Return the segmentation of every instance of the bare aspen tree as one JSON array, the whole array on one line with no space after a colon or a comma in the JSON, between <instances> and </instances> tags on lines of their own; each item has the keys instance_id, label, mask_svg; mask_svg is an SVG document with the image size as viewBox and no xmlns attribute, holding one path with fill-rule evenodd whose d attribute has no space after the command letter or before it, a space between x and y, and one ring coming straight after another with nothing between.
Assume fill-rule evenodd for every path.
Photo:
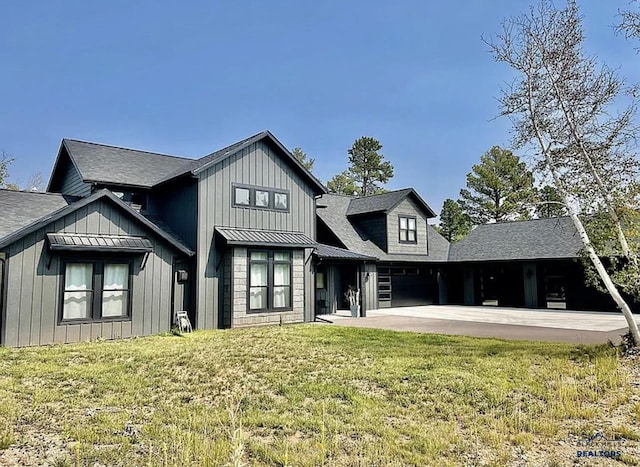
<instances>
[{"instance_id":1,"label":"bare aspen tree","mask_svg":"<svg viewBox=\"0 0 640 467\"><path fill-rule=\"evenodd\" d=\"M569 0L565 8L556 8L550 0L542 0L536 7L531 7L527 13L505 20L502 32L488 43L496 61L509 65L517 74L512 84L502 89L501 114L510 118L513 124L513 134L516 147L533 147L537 170L549 176L561 196L584 246L584 250L609 294L623 313L636 344L640 344L640 334L631 310L601 260L580 217L585 212L599 207L605 211L615 232L620 253L626 258L626 266L638 270L638 258L629 243L619 212L633 201L628 197L640 171L633 150L634 129L632 125L635 108L633 104L614 114L613 110L624 91L624 83L613 70L598 64L595 58L586 57L583 50L584 39L580 15L575 1Z\"/></svg>"}]
</instances>

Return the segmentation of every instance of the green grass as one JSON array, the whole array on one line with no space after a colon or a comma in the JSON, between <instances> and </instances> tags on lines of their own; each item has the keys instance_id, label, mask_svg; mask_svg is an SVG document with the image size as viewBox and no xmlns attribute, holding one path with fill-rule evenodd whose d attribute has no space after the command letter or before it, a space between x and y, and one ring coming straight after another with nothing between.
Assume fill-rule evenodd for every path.
<instances>
[{"instance_id":1,"label":"green grass","mask_svg":"<svg viewBox=\"0 0 640 467\"><path fill-rule=\"evenodd\" d=\"M51 465L230 465L509 465L524 453L532 464L564 465L572 463L576 448L572 440L611 428L610 434L638 440L638 386L630 384L630 374L612 348L441 336L312 325L299 325L195 333L185 337L170 335L118 341L24 349L0 349L0 460L21 450L47 457ZM626 446L625 461L633 462L635 450Z\"/></svg>"}]
</instances>

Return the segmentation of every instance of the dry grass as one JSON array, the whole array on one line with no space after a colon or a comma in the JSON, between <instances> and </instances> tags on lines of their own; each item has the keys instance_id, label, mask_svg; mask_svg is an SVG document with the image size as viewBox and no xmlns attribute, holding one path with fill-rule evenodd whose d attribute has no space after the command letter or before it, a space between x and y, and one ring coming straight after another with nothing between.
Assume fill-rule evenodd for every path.
<instances>
[{"instance_id":1,"label":"dry grass","mask_svg":"<svg viewBox=\"0 0 640 467\"><path fill-rule=\"evenodd\" d=\"M638 455L640 396L629 371L611 348L454 337L311 325L304 325L225 331L197 332L185 338L171 335L120 341L13 350L0 348L0 464L94 465L303 465L573 465L579 440L600 430L608 437L625 437L624 462L634 464Z\"/></svg>"}]
</instances>

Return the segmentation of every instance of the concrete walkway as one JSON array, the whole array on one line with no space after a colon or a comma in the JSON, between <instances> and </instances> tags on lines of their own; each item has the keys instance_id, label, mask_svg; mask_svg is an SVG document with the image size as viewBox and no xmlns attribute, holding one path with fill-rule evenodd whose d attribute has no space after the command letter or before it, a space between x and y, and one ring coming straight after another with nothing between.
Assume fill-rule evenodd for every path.
<instances>
[{"instance_id":1,"label":"concrete walkway","mask_svg":"<svg viewBox=\"0 0 640 467\"><path fill-rule=\"evenodd\" d=\"M612 313L509 308L434 305L430 306L406 307L377 310L368 312L366 318L352 318L345 312L320 317L330 321L336 325L375 328L426 333L434 333L522 340L532 340L562 342L585 344L613 342L617 344L621 341L621 335L627 332L626 322L621 313Z\"/></svg>"}]
</instances>

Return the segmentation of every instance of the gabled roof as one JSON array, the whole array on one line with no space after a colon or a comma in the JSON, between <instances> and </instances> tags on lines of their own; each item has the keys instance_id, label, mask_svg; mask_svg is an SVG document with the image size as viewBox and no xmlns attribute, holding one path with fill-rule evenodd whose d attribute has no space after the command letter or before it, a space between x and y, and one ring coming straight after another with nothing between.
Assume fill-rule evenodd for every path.
<instances>
[{"instance_id":1,"label":"gabled roof","mask_svg":"<svg viewBox=\"0 0 640 467\"><path fill-rule=\"evenodd\" d=\"M477 226L471 233L457 243L451 245L449 260L458 262L473 261L496 261L576 258L583 245L570 218L566 217L557 218L541 219L490 224Z\"/></svg>"},{"instance_id":2,"label":"gabled roof","mask_svg":"<svg viewBox=\"0 0 640 467\"><path fill-rule=\"evenodd\" d=\"M169 174L161 182L165 182L180 176L189 174L196 175L206 170L210 167L237 153L247 147L260 141L264 141L273 145L279 150L286 159L315 189L318 194L326 193L327 191L323 184L294 157L270 131L266 130L225 147L199 159L193 160Z\"/></svg>"},{"instance_id":3,"label":"gabled roof","mask_svg":"<svg viewBox=\"0 0 640 467\"><path fill-rule=\"evenodd\" d=\"M140 223L181 252L191 257L195 253L185 247L183 243L163 230L136 211L132 209L107 189L102 189L86 197L70 203L65 200L61 195L55 195L38 193L41 197L48 196L58 197L58 205L52 202L48 209L39 211L40 217L31 216L28 223L26 217L22 225L15 229L0 235L0 248L5 247L19 239L98 200L102 199L110 201ZM0 190L0 201L4 195L7 201L13 201L18 210L26 210L23 201L23 195L32 195L30 192L14 192L21 194L16 197L5 196L6 190ZM37 201L24 196L24 200L32 206L32 211L36 212L33 206Z\"/></svg>"},{"instance_id":4,"label":"gabled roof","mask_svg":"<svg viewBox=\"0 0 640 467\"><path fill-rule=\"evenodd\" d=\"M193 159L70 139L63 139L47 190L52 186L61 159L69 156L71 163L75 166L84 182L111 185L122 185L141 188L150 188L181 176L195 175L233 155L250 145L260 141L265 141L277 148L283 156L305 180L313 186L317 194L326 193L326 189L318 179L306 169L302 165L269 131L264 131L232 144L199 159Z\"/></svg>"},{"instance_id":5,"label":"gabled roof","mask_svg":"<svg viewBox=\"0 0 640 467\"><path fill-rule=\"evenodd\" d=\"M350 216L366 214L377 212L389 212L410 195L425 212L428 218L436 217L435 213L412 187L399 190L391 191L376 195L373 195L351 199L346 215Z\"/></svg>"},{"instance_id":6,"label":"gabled roof","mask_svg":"<svg viewBox=\"0 0 640 467\"><path fill-rule=\"evenodd\" d=\"M78 198L49 193L18 191L0 189L0 239L29 225L47 215L67 206Z\"/></svg>"},{"instance_id":7,"label":"gabled roof","mask_svg":"<svg viewBox=\"0 0 640 467\"><path fill-rule=\"evenodd\" d=\"M192 159L107 145L70 139L63 139L62 143L49 185L50 187L60 159L66 151L84 182L93 183L124 185L143 188L150 188L162 180L168 175L187 163Z\"/></svg>"},{"instance_id":8,"label":"gabled roof","mask_svg":"<svg viewBox=\"0 0 640 467\"><path fill-rule=\"evenodd\" d=\"M427 225L428 245L428 254L409 255L393 254L388 254L378 246L348 218L347 213L351 202L354 198L347 196L331 194L324 194L317 202L317 214L319 221L325 224L340 241L345 248L354 252L384 261L437 262L447 261L449 244L431 225Z\"/></svg>"}]
</instances>

